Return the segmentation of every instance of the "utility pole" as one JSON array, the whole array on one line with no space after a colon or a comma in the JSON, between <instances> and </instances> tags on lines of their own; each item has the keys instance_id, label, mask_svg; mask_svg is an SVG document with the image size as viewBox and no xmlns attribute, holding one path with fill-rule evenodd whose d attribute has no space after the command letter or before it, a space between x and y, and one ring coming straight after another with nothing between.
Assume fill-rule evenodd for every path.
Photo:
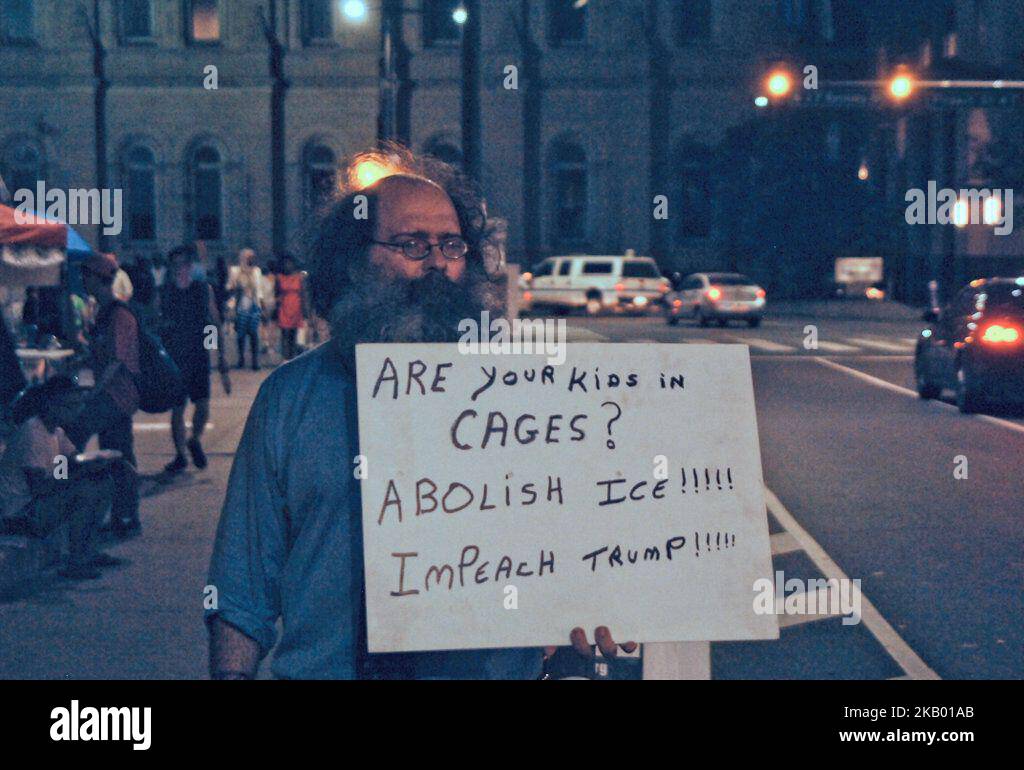
<instances>
[{"instance_id":1,"label":"utility pole","mask_svg":"<svg viewBox=\"0 0 1024 770\"><path fill-rule=\"evenodd\" d=\"M530 31L531 0L520 0L520 12L518 18L513 17L520 48L520 90L522 97L523 163L523 199L524 269L528 269L539 254L541 246L542 196L538 194L542 187L541 141L543 88L541 73L541 51Z\"/></svg>"},{"instance_id":2,"label":"utility pole","mask_svg":"<svg viewBox=\"0 0 1024 770\"><path fill-rule=\"evenodd\" d=\"M272 248L275 258L287 250L287 206L285 170L285 117L286 95L289 83L285 75L285 46L277 36L277 0L269 0L269 22L261 6L258 10L259 20L268 45L269 67L272 84L270 110L271 132L271 194Z\"/></svg>"},{"instance_id":3,"label":"utility pole","mask_svg":"<svg viewBox=\"0 0 1024 770\"><path fill-rule=\"evenodd\" d=\"M463 4L467 12L466 22L463 27L462 51L462 147L465 173L477 183L481 184L481 136L480 91L481 87L480 64L481 31L480 4L479 0L466 0Z\"/></svg>"},{"instance_id":4,"label":"utility pole","mask_svg":"<svg viewBox=\"0 0 1024 770\"><path fill-rule=\"evenodd\" d=\"M96 185L99 190L108 189L107 138L106 101L109 84L105 69L105 60L106 52L102 41L100 9L100 0L93 0L92 18L87 14L83 6L79 6L79 10L85 22L93 50L93 72L95 85L94 96L94 149L96 168ZM112 252L111 239L101 226L98 230L98 247L101 252Z\"/></svg>"},{"instance_id":5,"label":"utility pole","mask_svg":"<svg viewBox=\"0 0 1024 770\"><path fill-rule=\"evenodd\" d=\"M653 196L663 195L673 198L665 188L666 171L670 163L670 148L671 142L670 125L672 87L671 53L659 34L657 0L648 0L643 22L644 32L648 48L648 89L649 173L650 204L653 205ZM651 255L660 261L665 257L668 242L667 231L669 220L651 218ZM676 201L676 217L683 213L678 210L680 202Z\"/></svg>"}]
</instances>

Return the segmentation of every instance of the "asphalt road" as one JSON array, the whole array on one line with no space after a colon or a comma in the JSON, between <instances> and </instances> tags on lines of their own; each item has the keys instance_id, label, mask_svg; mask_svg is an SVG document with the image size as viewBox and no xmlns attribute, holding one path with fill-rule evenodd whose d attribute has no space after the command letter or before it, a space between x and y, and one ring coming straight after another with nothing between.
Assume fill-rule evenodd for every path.
<instances>
[{"instance_id":1,"label":"asphalt road","mask_svg":"<svg viewBox=\"0 0 1024 770\"><path fill-rule=\"evenodd\" d=\"M780 642L714 644L711 649L714 678L871 678L934 675L944 678L1021 678L1024 670L1024 479L1020 471L1024 448L1024 423L1019 414L964 417L949 403L920 401L913 392L912 348L921 323L768 318L759 330L742 326L702 329L685 321L671 328L658 318L570 318L580 337L667 343L746 343L750 345L765 481L782 506L820 549L785 548L786 536L780 534L774 569L802 578L823 576L821 562L833 562L847 577L860 579L862 592L881 616L881 623L844 626L838 618L795 623L782 629ZM809 323L817 326L819 348L809 350L804 346ZM785 530L770 502L772 532ZM961 457L966 458L967 478L953 475Z\"/></svg>"},{"instance_id":2,"label":"asphalt road","mask_svg":"<svg viewBox=\"0 0 1024 770\"><path fill-rule=\"evenodd\" d=\"M569 318L570 339L671 343L740 342L750 345L775 566L789 577L809 578L840 575L860 580L866 608L860 625L843 625L839 617L786 619L778 642L712 644L712 675L716 678L1021 678L1024 674L1024 535L1024 485L1019 458L1024 457L1024 418L1010 415L964 417L948 404L921 401L905 389L912 387L910 354L920 323L829 320L769 317L761 328L668 326L658 318ZM172 455L165 417L141 416L135 421L139 463L144 474L143 537L108 549L128 562L97 581L70 583L51 577L28 584L20 594L0 602L0 678L197 678L205 675L206 640L201 618L206 569L230 464L252 398L265 373L233 372L235 390L228 398L215 383L211 425L205 442L211 466L162 484L155 477ZM807 325L817 326L818 349L806 349ZM968 459L967 479L953 477L959 456Z\"/></svg>"}]
</instances>

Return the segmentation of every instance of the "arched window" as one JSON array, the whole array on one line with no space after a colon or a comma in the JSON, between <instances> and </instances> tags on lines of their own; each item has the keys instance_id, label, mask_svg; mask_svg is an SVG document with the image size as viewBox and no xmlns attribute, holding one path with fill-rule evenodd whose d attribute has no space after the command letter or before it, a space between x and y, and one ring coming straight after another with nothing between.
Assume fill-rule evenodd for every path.
<instances>
[{"instance_id":1,"label":"arched window","mask_svg":"<svg viewBox=\"0 0 1024 770\"><path fill-rule=\"evenodd\" d=\"M707 147L691 142L682 142L678 149L674 166L675 188L677 192L675 210L672 216L677 222L677 239L682 240L707 237L711 233L712 203L711 171L712 153Z\"/></svg>"},{"instance_id":2,"label":"arched window","mask_svg":"<svg viewBox=\"0 0 1024 770\"><path fill-rule=\"evenodd\" d=\"M44 180L44 160L42 150L38 144L30 140L17 140L8 145L0 158L0 173L11 196L19 189L30 189L35 196L37 181ZM42 207L44 205L41 201L38 205Z\"/></svg>"},{"instance_id":3,"label":"arched window","mask_svg":"<svg viewBox=\"0 0 1024 770\"><path fill-rule=\"evenodd\" d=\"M156 165L154 153L146 146L136 145L128 150L125 156L125 177L127 212L127 236L130 241L154 241L156 236Z\"/></svg>"},{"instance_id":4,"label":"arched window","mask_svg":"<svg viewBox=\"0 0 1024 770\"><path fill-rule=\"evenodd\" d=\"M588 197L588 173L586 153L578 144L565 140L559 140L553 144L549 158L551 223L550 244L556 247L568 247L580 245L586 241Z\"/></svg>"},{"instance_id":5,"label":"arched window","mask_svg":"<svg viewBox=\"0 0 1024 770\"><path fill-rule=\"evenodd\" d=\"M193 239L214 241L222 238L223 232L222 179L222 160L220 152L212 145L201 145L192 153L191 172L191 188L192 198L191 219L193 230L192 235Z\"/></svg>"},{"instance_id":6,"label":"arched window","mask_svg":"<svg viewBox=\"0 0 1024 770\"><path fill-rule=\"evenodd\" d=\"M337 163L335 153L329 147L319 144L309 144L303 152L303 188L304 202L307 215L314 213L332 198L336 185Z\"/></svg>"}]
</instances>

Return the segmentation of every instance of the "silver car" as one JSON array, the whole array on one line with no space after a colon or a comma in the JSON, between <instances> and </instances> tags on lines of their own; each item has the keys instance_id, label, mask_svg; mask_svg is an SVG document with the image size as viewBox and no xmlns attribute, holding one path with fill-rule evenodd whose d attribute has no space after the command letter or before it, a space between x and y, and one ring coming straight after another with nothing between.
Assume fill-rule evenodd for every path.
<instances>
[{"instance_id":1,"label":"silver car","mask_svg":"<svg viewBox=\"0 0 1024 770\"><path fill-rule=\"evenodd\" d=\"M707 326L713 321L724 327L730 319L744 321L751 327L759 326L764 311L766 292L745 275L734 273L694 273L681 280L675 290L668 299L667 321L669 325L676 325L680 318L692 318L702 326Z\"/></svg>"}]
</instances>

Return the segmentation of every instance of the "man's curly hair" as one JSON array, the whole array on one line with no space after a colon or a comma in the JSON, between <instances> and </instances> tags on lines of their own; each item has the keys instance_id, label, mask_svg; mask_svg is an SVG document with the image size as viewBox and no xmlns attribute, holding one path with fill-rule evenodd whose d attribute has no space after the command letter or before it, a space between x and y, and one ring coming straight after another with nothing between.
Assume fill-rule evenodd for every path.
<instances>
[{"instance_id":1,"label":"man's curly hair","mask_svg":"<svg viewBox=\"0 0 1024 770\"><path fill-rule=\"evenodd\" d=\"M359 153L351 158L345 166L345 178L334 197L318 213L307 239L306 255L310 278L308 283L313 306L319 315L326 318L334 304L351 283L353 271L364 266L376 232L380 179L367 186L361 185L356 170L363 164L377 164L390 175L399 174L420 177L438 185L448 194L455 208L464 238L469 247L466 257L467 278L471 281L490 281L484 263L484 251L488 246L486 207L475 184L453 166L428 156L417 156L401 145L389 144L382 149ZM356 218L355 213L364 201L357 196L365 196L366 218Z\"/></svg>"}]
</instances>

